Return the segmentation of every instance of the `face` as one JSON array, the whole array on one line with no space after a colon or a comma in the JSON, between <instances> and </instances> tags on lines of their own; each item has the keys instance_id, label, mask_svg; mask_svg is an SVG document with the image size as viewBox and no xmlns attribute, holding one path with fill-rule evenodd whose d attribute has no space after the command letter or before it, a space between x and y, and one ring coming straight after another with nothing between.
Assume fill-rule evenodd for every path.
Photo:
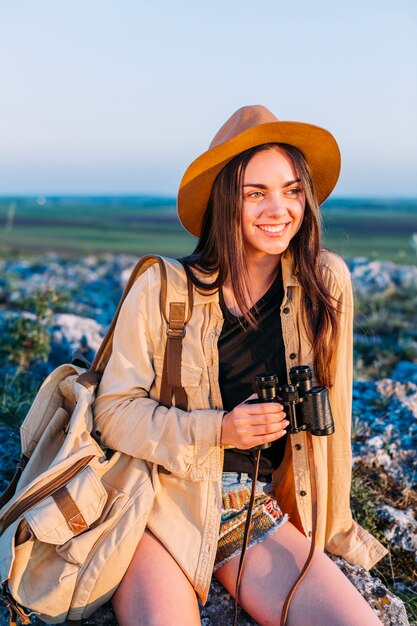
<instances>
[{"instance_id":1,"label":"face","mask_svg":"<svg viewBox=\"0 0 417 626\"><path fill-rule=\"evenodd\" d=\"M242 229L244 243L247 256L247 262L263 260L267 257L275 257L277 262L282 254L288 247L291 240L300 228L304 213L305 201L305 196L299 176L291 160L279 147L256 153L249 162L244 175L243 188Z\"/></svg>"}]
</instances>

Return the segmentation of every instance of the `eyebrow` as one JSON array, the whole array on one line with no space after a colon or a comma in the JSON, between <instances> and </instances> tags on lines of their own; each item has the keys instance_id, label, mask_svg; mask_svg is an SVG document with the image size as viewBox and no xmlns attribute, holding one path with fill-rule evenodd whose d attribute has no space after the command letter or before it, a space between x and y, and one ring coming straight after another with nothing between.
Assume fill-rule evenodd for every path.
<instances>
[{"instance_id":1,"label":"eyebrow","mask_svg":"<svg viewBox=\"0 0 417 626\"><path fill-rule=\"evenodd\" d=\"M248 183L243 185L243 187L255 187L261 189L267 189L268 187L267 185L259 183ZM297 183L301 183L301 179L300 178L289 181L287 182L282 186L285 188Z\"/></svg>"}]
</instances>

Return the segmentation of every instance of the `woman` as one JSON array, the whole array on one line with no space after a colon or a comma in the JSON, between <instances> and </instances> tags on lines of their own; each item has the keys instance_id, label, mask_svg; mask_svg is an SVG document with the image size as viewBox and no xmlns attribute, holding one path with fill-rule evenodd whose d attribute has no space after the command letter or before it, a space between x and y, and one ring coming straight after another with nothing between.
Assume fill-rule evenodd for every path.
<instances>
[{"instance_id":1,"label":"woman","mask_svg":"<svg viewBox=\"0 0 417 626\"><path fill-rule=\"evenodd\" d=\"M374 538L353 522L349 505L351 460L350 439L352 348L352 297L348 270L339 256L321 250L319 207L335 186L341 165L338 147L330 132L307 124L280 121L263 106L247 106L236 112L218 132L208 151L191 164L181 182L177 206L183 226L199 238L195 252L181 261L194 286L194 309L183 340L181 379L188 396L188 411L158 404L166 333L159 309L160 275L156 266L146 271L133 287L123 307L114 338L113 353L103 377L95 407L96 423L106 445L145 460L151 469L155 498L145 532L112 602L120 625L200 624L196 594L205 602L213 570L219 581L234 595L245 511L251 484L254 446L272 443L262 454L253 525L239 596L240 605L260 624L278 623L285 599L308 555L313 526L308 445L312 440L317 488L317 546L370 569L387 552ZM287 624L373 625L381 621L328 557L317 549L309 570L292 601ZM254 398L252 385L255 375L265 371L278 374L280 383L286 383L288 370L296 364L311 365L317 384L328 386L335 425L334 435L311 438L304 432L288 436L286 414L279 402L245 404L247 397ZM173 272L180 276L182 270L173 263Z\"/></svg>"}]
</instances>

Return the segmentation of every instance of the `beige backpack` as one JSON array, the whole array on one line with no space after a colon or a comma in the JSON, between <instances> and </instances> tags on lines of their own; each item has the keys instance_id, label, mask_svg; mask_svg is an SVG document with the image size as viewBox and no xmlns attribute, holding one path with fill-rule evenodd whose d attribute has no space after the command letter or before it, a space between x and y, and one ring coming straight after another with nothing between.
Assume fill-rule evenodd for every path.
<instances>
[{"instance_id":1,"label":"beige backpack","mask_svg":"<svg viewBox=\"0 0 417 626\"><path fill-rule=\"evenodd\" d=\"M127 568L146 525L154 494L148 466L144 461L116 451L104 450L94 438L92 406L99 380L111 353L113 332L121 305L134 282L151 264L158 263L161 271L161 312L167 324L167 340L160 402L171 403L174 395L177 406L186 406L186 396L181 384L181 353L184 328L192 314L192 286L188 280L188 302L170 302L168 316L165 305L169 302L170 268L175 263L175 281L181 275L185 283L185 273L178 262L152 256L141 259L136 266L126 287L113 321L89 371L71 364L63 365L54 370L43 383L21 427L22 456L15 478L3 496L0 511L0 570L3 600L9 608L11 623L30 624L30 614L35 614L46 623L61 623L87 617L112 596Z\"/></svg>"}]
</instances>

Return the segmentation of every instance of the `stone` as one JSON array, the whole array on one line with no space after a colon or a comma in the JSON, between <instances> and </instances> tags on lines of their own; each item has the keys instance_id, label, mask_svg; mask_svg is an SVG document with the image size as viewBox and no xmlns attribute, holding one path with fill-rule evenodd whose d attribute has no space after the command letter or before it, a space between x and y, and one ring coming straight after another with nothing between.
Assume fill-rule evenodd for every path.
<instances>
[{"instance_id":1,"label":"stone","mask_svg":"<svg viewBox=\"0 0 417 626\"><path fill-rule=\"evenodd\" d=\"M388 590L378 578L374 578L363 568L359 566L351 566L339 557L331 557L375 611L382 622L384 626L410 626L403 602ZM201 626L232 626L234 617L234 602L219 582L213 580L205 607L200 607ZM83 626L118 626L110 602L99 609L91 616L83 621ZM255 626L258 624L250 616L239 608L238 626ZM7 626L6 614L4 610L0 615L0 626ZM39 626L44 623L33 617L32 624Z\"/></svg>"},{"instance_id":2,"label":"stone","mask_svg":"<svg viewBox=\"0 0 417 626\"><path fill-rule=\"evenodd\" d=\"M125 283L137 259L131 255L88 256L82 259L66 259L53 254L32 260L10 259L0 261L0 295L2 303L0 319L16 313L18 303L27 296L36 294L46 286L60 294L61 309L56 313L51 355L47 367L49 371L58 364L69 360L72 351L79 347L90 358L112 318ZM377 381L359 381L354 383L354 462L373 470L381 467L401 488L415 490L417 450L417 364L410 361L399 361L388 378ZM399 292L406 294L417 288L417 267L398 266L390 262L362 259L348 260L356 293L362 298L377 299ZM332 557L337 564L378 613L384 625L403 626L408 624L403 603L378 580L362 568L350 566L340 558ZM400 510L385 504L377 508L377 514L385 523L386 542L416 555L416 514L410 509ZM201 623L205 626L226 626L233 623L234 603L220 584L214 581L211 586L209 598L205 606L201 608ZM17 430L0 426L0 492L4 489L14 470L16 460L19 456L19 434ZM85 621L85 625L115 626L116 622L109 603ZM382 343L382 339L373 333L356 340L373 347ZM241 610L239 616L239 626L249 626L256 623ZM5 611L0 608L0 626L6 625ZM42 373L40 363L30 375Z\"/></svg>"},{"instance_id":3,"label":"stone","mask_svg":"<svg viewBox=\"0 0 417 626\"><path fill-rule=\"evenodd\" d=\"M393 543L402 549L413 553L417 563L417 521L415 511L410 508L405 510L397 509L389 505L381 505L377 510L382 519L390 525L384 530L385 537L388 541Z\"/></svg>"},{"instance_id":4,"label":"stone","mask_svg":"<svg viewBox=\"0 0 417 626\"><path fill-rule=\"evenodd\" d=\"M374 468L381 467L397 482L404 487L415 488L416 477L415 470L417 459L417 385L412 382L403 383L389 379L383 379L379 381L363 381L355 382L353 388L353 411L355 428L359 433L354 432L353 441L353 452L354 464L359 463L365 467Z\"/></svg>"},{"instance_id":5,"label":"stone","mask_svg":"<svg viewBox=\"0 0 417 626\"><path fill-rule=\"evenodd\" d=\"M405 606L401 599L394 595L378 578L374 578L368 571L359 566L353 566L349 564L342 558L331 556L332 559L374 610L384 625L385 626L409 626L409 622Z\"/></svg>"},{"instance_id":6,"label":"stone","mask_svg":"<svg viewBox=\"0 0 417 626\"><path fill-rule=\"evenodd\" d=\"M391 380L402 382L412 382L417 385L417 364L409 361L399 361L393 370L390 375Z\"/></svg>"},{"instance_id":7,"label":"stone","mask_svg":"<svg viewBox=\"0 0 417 626\"><path fill-rule=\"evenodd\" d=\"M413 266L398 265L390 261L382 261L378 260L370 261L366 258L358 257L359 258L348 259L347 262L350 270L355 291L358 295L373 298L385 297L399 290L412 290L417 288L417 267Z\"/></svg>"}]
</instances>

